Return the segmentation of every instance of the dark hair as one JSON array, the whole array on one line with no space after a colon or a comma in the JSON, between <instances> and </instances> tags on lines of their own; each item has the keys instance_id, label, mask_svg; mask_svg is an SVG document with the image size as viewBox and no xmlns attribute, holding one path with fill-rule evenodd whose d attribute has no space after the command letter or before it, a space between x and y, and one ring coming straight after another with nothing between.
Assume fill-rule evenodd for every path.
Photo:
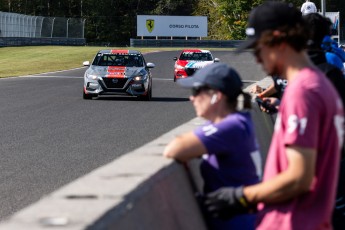
<instances>
[{"instance_id":1,"label":"dark hair","mask_svg":"<svg viewBox=\"0 0 345 230\"><path fill-rule=\"evenodd\" d=\"M323 16L318 13L309 13L311 14L304 15L303 18L306 24L309 29L309 38L311 41L308 46L320 48L323 39L326 35L330 35L331 33L331 27L332 23L329 18L327 18Z\"/></svg>"},{"instance_id":2,"label":"dark hair","mask_svg":"<svg viewBox=\"0 0 345 230\"><path fill-rule=\"evenodd\" d=\"M304 23L303 24L299 23L293 27L289 26L283 26L278 28L274 30L268 30L263 32L258 42L269 46L273 46L281 44L282 42L286 42L287 43L294 49L298 52L303 50L303 49L307 48L307 44L309 37L309 31L307 27L306 27ZM279 30L280 34L275 34L274 32Z\"/></svg>"},{"instance_id":3,"label":"dark hair","mask_svg":"<svg viewBox=\"0 0 345 230\"><path fill-rule=\"evenodd\" d=\"M245 109L250 109L252 108L251 95L247 93L242 91L238 96L242 95L243 97L242 108ZM227 103L229 107L230 108L234 110L237 108L238 102L238 97L234 98L231 98L227 97Z\"/></svg>"}]
</instances>

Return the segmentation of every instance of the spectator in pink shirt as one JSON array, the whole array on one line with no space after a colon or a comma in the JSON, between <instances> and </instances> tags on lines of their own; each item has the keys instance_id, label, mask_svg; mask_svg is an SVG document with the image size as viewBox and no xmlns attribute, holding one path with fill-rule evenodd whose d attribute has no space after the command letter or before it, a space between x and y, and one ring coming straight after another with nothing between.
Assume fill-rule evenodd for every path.
<instances>
[{"instance_id":1,"label":"spectator in pink shirt","mask_svg":"<svg viewBox=\"0 0 345 230\"><path fill-rule=\"evenodd\" d=\"M282 2L266 2L251 11L246 32L248 38L242 49L252 48L256 58L268 75L282 77L290 82L284 92L275 123L274 132L267 158L262 182L254 185L234 187L225 187L209 194L206 203L208 209L214 216L229 217L251 211L253 205L257 205L258 211L256 225L256 229L303 230L313 230L332 229L331 221L332 211L334 207L339 167L340 149L342 145L344 130L344 114L342 102L334 87L324 74L314 65L307 55L306 48L308 37L307 28L304 23L301 12L290 4Z\"/></svg>"}]
</instances>

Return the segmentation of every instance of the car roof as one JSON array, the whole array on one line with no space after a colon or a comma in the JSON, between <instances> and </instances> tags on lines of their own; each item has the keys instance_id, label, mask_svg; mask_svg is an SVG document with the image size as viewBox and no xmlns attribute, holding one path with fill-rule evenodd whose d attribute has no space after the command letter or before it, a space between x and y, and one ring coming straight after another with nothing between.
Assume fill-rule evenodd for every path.
<instances>
[{"instance_id":1,"label":"car roof","mask_svg":"<svg viewBox=\"0 0 345 230\"><path fill-rule=\"evenodd\" d=\"M135 50L124 50L113 49L109 50L101 50L97 53L108 54L142 54L139 51Z\"/></svg>"},{"instance_id":2,"label":"car roof","mask_svg":"<svg viewBox=\"0 0 345 230\"><path fill-rule=\"evenodd\" d=\"M186 49L182 50L182 53L187 52L197 52L206 53L210 53L210 51L209 50L197 49Z\"/></svg>"}]
</instances>

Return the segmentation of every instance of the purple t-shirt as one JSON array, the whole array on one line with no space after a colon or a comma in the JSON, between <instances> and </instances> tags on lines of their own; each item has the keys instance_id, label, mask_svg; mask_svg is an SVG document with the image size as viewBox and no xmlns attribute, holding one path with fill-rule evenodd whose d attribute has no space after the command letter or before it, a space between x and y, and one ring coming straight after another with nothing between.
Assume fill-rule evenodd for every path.
<instances>
[{"instance_id":1,"label":"purple t-shirt","mask_svg":"<svg viewBox=\"0 0 345 230\"><path fill-rule=\"evenodd\" d=\"M339 167L340 149L343 132L343 123L344 119L343 114L342 102L334 88L326 77L320 71L315 69L306 68L299 72L295 79L290 83L285 90L275 125L274 132L271 143L266 162L263 181L269 180L287 169L288 165L288 160L284 149L288 145L294 145L306 148L313 148L317 150L315 174L309 192L299 196L289 201L276 204L260 204L261 211L258 214L257 229L264 230L270 229L291 230L305 229L315 230L332 229L330 221L335 199L335 194Z\"/></svg>"},{"instance_id":2,"label":"purple t-shirt","mask_svg":"<svg viewBox=\"0 0 345 230\"><path fill-rule=\"evenodd\" d=\"M216 124L208 123L194 131L196 135L207 149L208 153L203 156L203 161L201 165L201 171L204 181L204 192L207 193L214 191L220 187L229 186L251 185L259 182L261 175L261 158L255 136L253 124L249 113L245 112L239 112L229 115L223 120Z\"/></svg>"},{"instance_id":3,"label":"purple t-shirt","mask_svg":"<svg viewBox=\"0 0 345 230\"><path fill-rule=\"evenodd\" d=\"M202 176L204 180L204 192L207 193L214 191L221 187L247 185L258 183L261 178L262 168L261 156L259 151L257 142L255 137L254 128L249 112L238 112L229 115L223 120L216 124L208 123L198 129L194 132L207 149L208 153L203 156L203 160L200 167ZM254 229L256 215L240 215L228 221L224 221L211 218L207 218L208 222L212 229L240 229L244 230Z\"/></svg>"}]
</instances>

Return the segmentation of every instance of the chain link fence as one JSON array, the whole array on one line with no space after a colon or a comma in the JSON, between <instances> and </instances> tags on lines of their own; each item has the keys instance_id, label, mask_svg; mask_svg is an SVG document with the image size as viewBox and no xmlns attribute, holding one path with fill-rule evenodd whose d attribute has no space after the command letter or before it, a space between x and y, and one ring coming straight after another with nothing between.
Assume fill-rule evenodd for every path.
<instances>
[{"instance_id":1,"label":"chain link fence","mask_svg":"<svg viewBox=\"0 0 345 230\"><path fill-rule=\"evenodd\" d=\"M31 16L20 14L14 13L0 12L0 44L2 40L2 45L6 45L4 43L12 38L16 38L17 41L24 37L27 42L27 38L38 39L43 39L52 38L52 42L59 38L59 40L64 39L68 42L71 38L74 41L79 39L83 44L85 43L84 32L85 23L85 19L77 18L49 17L35 16ZM38 43L36 41L32 43Z\"/></svg>"}]
</instances>

